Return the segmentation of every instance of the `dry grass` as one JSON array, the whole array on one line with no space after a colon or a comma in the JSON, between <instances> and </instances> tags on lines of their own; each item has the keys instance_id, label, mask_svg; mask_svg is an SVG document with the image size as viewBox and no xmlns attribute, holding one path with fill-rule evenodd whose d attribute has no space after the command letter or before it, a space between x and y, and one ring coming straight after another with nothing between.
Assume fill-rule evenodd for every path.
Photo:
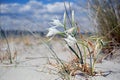
<instances>
[{"instance_id":1,"label":"dry grass","mask_svg":"<svg viewBox=\"0 0 120 80\"><path fill-rule=\"evenodd\" d=\"M120 33L120 4L119 0L103 0L105 1L101 0L89 0L90 6L91 11L93 11L93 14L91 15L95 16L91 18L94 19L95 19L97 23L96 27L97 26L98 33L103 36L108 40L118 43L120 43L120 35L119 37Z\"/></svg>"}]
</instances>

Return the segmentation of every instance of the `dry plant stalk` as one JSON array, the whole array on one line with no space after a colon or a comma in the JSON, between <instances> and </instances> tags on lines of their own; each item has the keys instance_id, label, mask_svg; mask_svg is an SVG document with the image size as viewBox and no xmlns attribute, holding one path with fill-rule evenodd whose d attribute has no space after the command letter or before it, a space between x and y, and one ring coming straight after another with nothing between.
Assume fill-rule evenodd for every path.
<instances>
[{"instance_id":1,"label":"dry plant stalk","mask_svg":"<svg viewBox=\"0 0 120 80\"><path fill-rule=\"evenodd\" d=\"M56 64L51 62L48 64L58 69L59 70L58 73L62 73L66 72L67 74L71 76L74 76L80 73L77 73L77 71L81 71L81 72L88 75L95 76L95 73L91 74L91 68L90 68L88 63L83 64L81 65L78 58L76 58L67 63L64 63L64 68L61 67L62 65L56 63Z\"/></svg>"}]
</instances>

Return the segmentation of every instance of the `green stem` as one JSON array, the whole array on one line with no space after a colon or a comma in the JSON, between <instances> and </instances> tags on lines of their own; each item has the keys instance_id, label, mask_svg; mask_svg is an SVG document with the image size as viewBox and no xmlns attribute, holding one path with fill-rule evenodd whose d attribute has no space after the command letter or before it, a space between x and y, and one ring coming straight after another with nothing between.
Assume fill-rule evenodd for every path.
<instances>
[{"instance_id":1,"label":"green stem","mask_svg":"<svg viewBox=\"0 0 120 80\"><path fill-rule=\"evenodd\" d=\"M86 59L87 57L85 49L85 46L83 46L84 54L84 63L86 63Z\"/></svg>"},{"instance_id":2,"label":"green stem","mask_svg":"<svg viewBox=\"0 0 120 80\"><path fill-rule=\"evenodd\" d=\"M80 59L82 65L83 63L84 65L82 54L80 49L77 43L76 44L76 45L79 51L81 60Z\"/></svg>"},{"instance_id":3,"label":"green stem","mask_svg":"<svg viewBox=\"0 0 120 80\"><path fill-rule=\"evenodd\" d=\"M72 47L67 44L70 49L77 57L78 58L80 59L79 55L77 53Z\"/></svg>"},{"instance_id":4,"label":"green stem","mask_svg":"<svg viewBox=\"0 0 120 80\"><path fill-rule=\"evenodd\" d=\"M90 55L90 65L91 75L93 75L93 71L92 60L92 56L89 48L86 46Z\"/></svg>"}]
</instances>

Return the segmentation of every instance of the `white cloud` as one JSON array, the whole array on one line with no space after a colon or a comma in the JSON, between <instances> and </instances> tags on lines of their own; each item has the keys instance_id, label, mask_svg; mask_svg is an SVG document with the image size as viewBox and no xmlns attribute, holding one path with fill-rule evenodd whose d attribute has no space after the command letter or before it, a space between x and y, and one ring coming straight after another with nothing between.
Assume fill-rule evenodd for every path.
<instances>
[{"instance_id":1,"label":"white cloud","mask_svg":"<svg viewBox=\"0 0 120 80\"><path fill-rule=\"evenodd\" d=\"M21 5L17 3L12 3L14 4L1 4L0 7L0 11L1 9L0 13L16 13L21 6ZM17 11L16 12L16 10L17 10Z\"/></svg>"},{"instance_id":2,"label":"white cloud","mask_svg":"<svg viewBox=\"0 0 120 80\"><path fill-rule=\"evenodd\" d=\"M31 6L27 5L24 5L21 9L20 7L20 12L25 11L27 11L31 9Z\"/></svg>"},{"instance_id":3,"label":"white cloud","mask_svg":"<svg viewBox=\"0 0 120 80\"><path fill-rule=\"evenodd\" d=\"M47 4L46 7L47 11L52 13L59 12L57 13L62 12L64 11L64 4L61 2L57 2L52 4Z\"/></svg>"}]
</instances>

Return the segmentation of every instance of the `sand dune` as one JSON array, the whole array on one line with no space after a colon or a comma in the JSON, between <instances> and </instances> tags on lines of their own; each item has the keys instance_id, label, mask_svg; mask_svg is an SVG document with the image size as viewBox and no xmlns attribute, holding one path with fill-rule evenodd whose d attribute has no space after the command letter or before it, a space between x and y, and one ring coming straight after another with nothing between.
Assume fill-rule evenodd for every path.
<instances>
[{"instance_id":1,"label":"sand dune","mask_svg":"<svg viewBox=\"0 0 120 80\"><path fill-rule=\"evenodd\" d=\"M40 40L30 39L28 44L25 44L24 41L19 42L13 41L15 42L9 45L13 45L17 52L17 56L16 57L13 61L13 64L9 64L9 62L10 61L6 60L1 63L0 64L0 80L63 80L58 77L60 77L59 75L50 73L50 70L48 68L48 58L46 57L51 57L52 55L50 53L49 49L43 44L42 44ZM100 76L88 77L88 80L119 80L120 78L120 64L119 62L120 60L118 56L112 58L115 58L111 60L103 60L103 62L101 63L96 64L96 70L105 72L106 73L111 73L105 76ZM51 44L52 44L51 46L57 54L60 59L67 61L71 60L72 56L73 56L65 46L62 42L56 41L52 41ZM76 75L74 80L85 80L85 77L84 77L80 75ZM118 49L117 54L120 53L120 49L119 51ZM12 53L14 53L14 49L10 51L12 51ZM43 71L45 72L42 72Z\"/></svg>"}]
</instances>

